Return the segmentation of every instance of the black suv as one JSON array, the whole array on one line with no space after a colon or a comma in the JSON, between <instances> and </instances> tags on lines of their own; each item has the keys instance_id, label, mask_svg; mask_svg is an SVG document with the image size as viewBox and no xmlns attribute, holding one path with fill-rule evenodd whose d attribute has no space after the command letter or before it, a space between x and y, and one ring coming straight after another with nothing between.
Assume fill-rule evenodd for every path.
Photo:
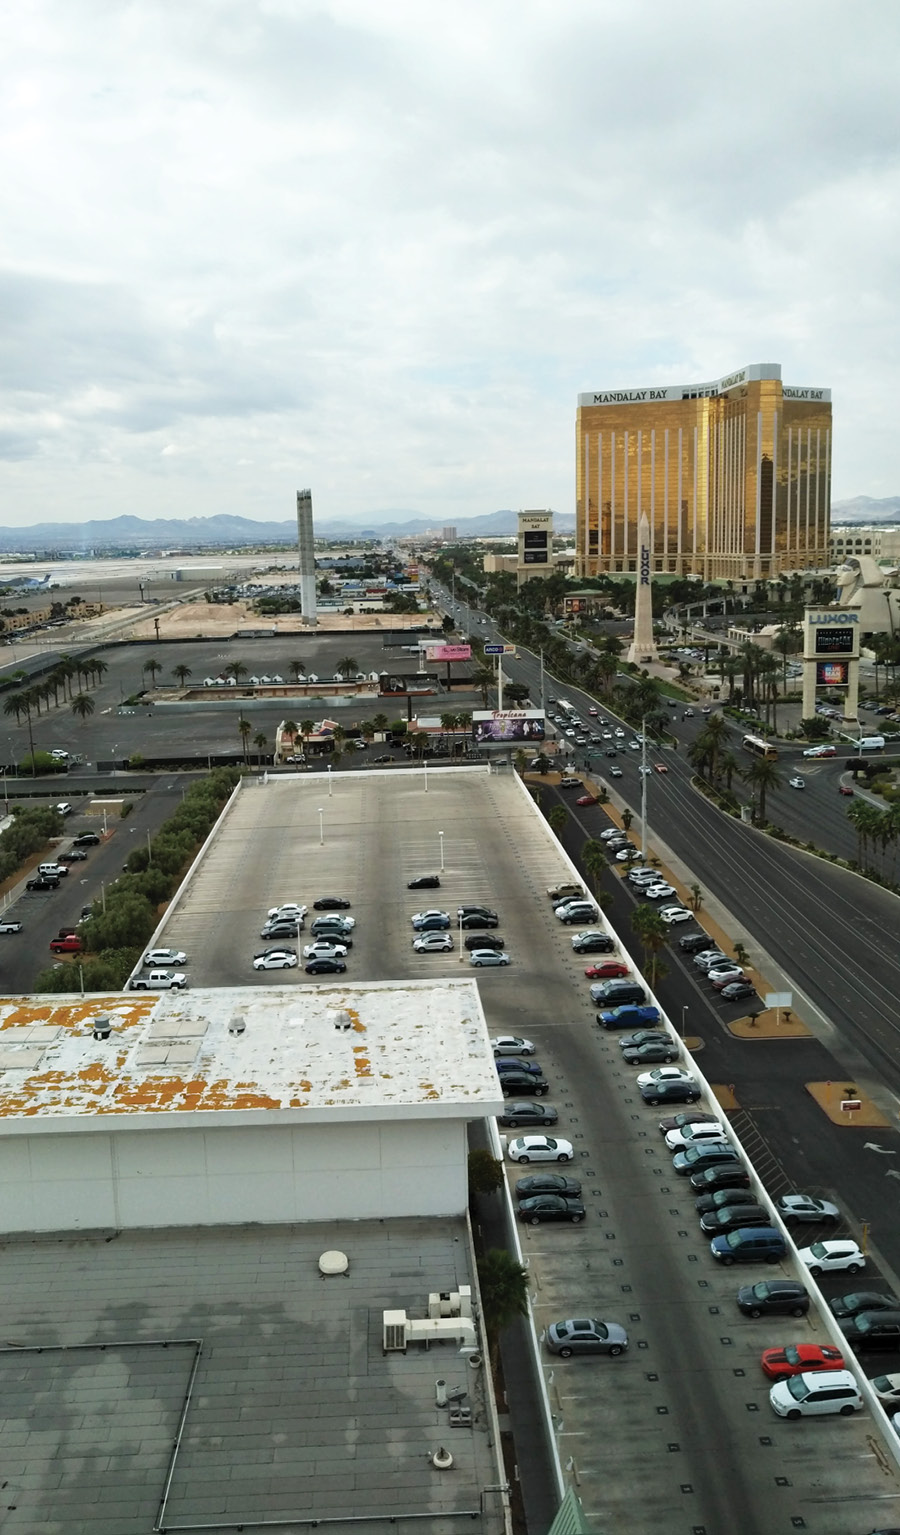
<instances>
[{"instance_id":1,"label":"black suv","mask_svg":"<svg viewBox=\"0 0 900 1535\"><path fill-rule=\"evenodd\" d=\"M740 1287L736 1298L739 1309L746 1315L753 1317L776 1315L802 1316L808 1312L810 1304L809 1295L802 1283L790 1280L773 1280Z\"/></svg>"},{"instance_id":2,"label":"black suv","mask_svg":"<svg viewBox=\"0 0 900 1535\"><path fill-rule=\"evenodd\" d=\"M606 934L593 932L575 936L572 941L573 951L580 954L601 953L610 953L614 951L615 945L613 938Z\"/></svg>"},{"instance_id":3,"label":"black suv","mask_svg":"<svg viewBox=\"0 0 900 1535\"><path fill-rule=\"evenodd\" d=\"M458 918L458 925L464 929L487 928L496 928L499 924L499 919L496 913L480 912L469 911Z\"/></svg>"},{"instance_id":4,"label":"black suv","mask_svg":"<svg viewBox=\"0 0 900 1535\"><path fill-rule=\"evenodd\" d=\"M549 1082L542 1076L537 1076L524 1071L515 1070L503 1072L500 1076L500 1082L504 1094L516 1095L529 1094L536 1096L545 1096L549 1091Z\"/></svg>"},{"instance_id":5,"label":"black suv","mask_svg":"<svg viewBox=\"0 0 900 1535\"><path fill-rule=\"evenodd\" d=\"M701 1218L700 1224L702 1233L712 1236L730 1232L744 1226L769 1225L771 1218L769 1213L757 1204L739 1204L734 1206L726 1205L707 1212Z\"/></svg>"},{"instance_id":6,"label":"black suv","mask_svg":"<svg viewBox=\"0 0 900 1535\"><path fill-rule=\"evenodd\" d=\"M480 949L491 949L501 953L505 946L503 937L492 934L483 933L476 936L467 937L464 941L464 947L470 952Z\"/></svg>"},{"instance_id":7,"label":"black suv","mask_svg":"<svg viewBox=\"0 0 900 1535\"><path fill-rule=\"evenodd\" d=\"M58 876L38 875L26 882L26 890L31 891L41 891L54 890L58 888L60 884L60 880Z\"/></svg>"},{"instance_id":8,"label":"black suv","mask_svg":"<svg viewBox=\"0 0 900 1535\"><path fill-rule=\"evenodd\" d=\"M680 938L679 945L682 951L691 954L698 953L713 946L712 941L705 933L693 933Z\"/></svg>"},{"instance_id":9,"label":"black suv","mask_svg":"<svg viewBox=\"0 0 900 1535\"><path fill-rule=\"evenodd\" d=\"M96 846L100 844L101 838L97 833L91 832L87 832L75 837L73 845L76 847Z\"/></svg>"},{"instance_id":10,"label":"black suv","mask_svg":"<svg viewBox=\"0 0 900 1535\"><path fill-rule=\"evenodd\" d=\"M709 1193L720 1189L747 1188L750 1182L749 1176L740 1164L724 1163L701 1169L690 1177L690 1186L697 1193Z\"/></svg>"}]
</instances>

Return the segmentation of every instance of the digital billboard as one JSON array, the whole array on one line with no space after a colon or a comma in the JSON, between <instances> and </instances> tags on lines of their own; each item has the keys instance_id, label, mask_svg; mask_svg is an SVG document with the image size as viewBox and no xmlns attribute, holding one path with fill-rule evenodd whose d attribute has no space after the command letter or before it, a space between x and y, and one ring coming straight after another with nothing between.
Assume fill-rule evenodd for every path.
<instances>
[{"instance_id":1,"label":"digital billboard","mask_svg":"<svg viewBox=\"0 0 900 1535\"><path fill-rule=\"evenodd\" d=\"M430 661L441 661L445 662L469 660L471 656L471 646L467 644L461 645L444 645L440 644L426 647L426 658Z\"/></svg>"},{"instance_id":2,"label":"digital billboard","mask_svg":"<svg viewBox=\"0 0 900 1535\"><path fill-rule=\"evenodd\" d=\"M506 710L502 711L474 711L473 716L473 737L476 742L542 741L545 736L545 716L540 710Z\"/></svg>"},{"instance_id":3,"label":"digital billboard","mask_svg":"<svg viewBox=\"0 0 900 1535\"><path fill-rule=\"evenodd\" d=\"M849 625L842 624L833 627L823 628L817 628L815 636L815 649L817 655L840 653L847 654L852 653L854 646L854 629Z\"/></svg>"},{"instance_id":4,"label":"digital billboard","mask_svg":"<svg viewBox=\"0 0 900 1535\"><path fill-rule=\"evenodd\" d=\"M849 673L849 661L822 661L816 663L816 686L847 686Z\"/></svg>"}]
</instances>

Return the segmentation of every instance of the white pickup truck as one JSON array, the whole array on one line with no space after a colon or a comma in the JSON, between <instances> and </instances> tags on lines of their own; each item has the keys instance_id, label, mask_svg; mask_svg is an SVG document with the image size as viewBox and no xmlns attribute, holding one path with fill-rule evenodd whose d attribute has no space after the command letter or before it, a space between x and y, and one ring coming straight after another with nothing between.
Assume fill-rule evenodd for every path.
<instances>
[{"instance_id":1,"label":"white pickup truck","mask_svg":"<svg viewBox=\"0 0 900 1535\"><path fill-rule=\"evenodd\" d=\"M128 984L130 990L145 990L186 989L188 984L186 974L172 972L165 970L151 970L149 974L132 977Z\"/></svg>"}]
</instances>

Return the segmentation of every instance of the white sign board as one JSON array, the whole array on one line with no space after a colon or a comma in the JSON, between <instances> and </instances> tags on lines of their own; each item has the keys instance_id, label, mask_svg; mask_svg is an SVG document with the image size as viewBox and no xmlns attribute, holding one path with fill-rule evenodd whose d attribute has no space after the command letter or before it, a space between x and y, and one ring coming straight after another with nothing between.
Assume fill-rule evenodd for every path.
<instances>
[{"instance_id":1,"label":"white sign board","mask_svg":"<svg viewBox=\"0 0 900 1535\"><path fill-rule=\"evenodd\" d=\"M792 992L787 992L769 993L765 995L764 1000L766 1008L772 1009L777 1008L791 1008L793 1004Z\"/></svg>"}]
</instances>

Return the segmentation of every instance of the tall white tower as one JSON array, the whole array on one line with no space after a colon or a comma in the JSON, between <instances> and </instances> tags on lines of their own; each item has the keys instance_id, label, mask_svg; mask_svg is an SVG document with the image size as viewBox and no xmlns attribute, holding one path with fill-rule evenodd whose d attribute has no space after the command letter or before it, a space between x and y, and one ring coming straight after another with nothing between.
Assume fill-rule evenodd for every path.
<instances>
[{"instance_id":1,"label":"tall white tower","mask_svg":"<svg viewBox=\"0 0 900 1535\"><path fill-rule=\"evenodd\" d=\"M300 579L301 613L309 627L316 627L317 620L313 519L311 489L297 491L298 555L298 564Z\"/></svg>"},{"instance_id":2,"label":"tall white tower","mask_svg":"<svg viewBox=\"0 0 900 1535\"><path fill-rule=\"evenodd\" d=\"M626 655L629 662L642 663L657 660L657 650L653 636L653 624L651 594L652 553L649 523L646 513L642 511L638 529L638 563L633 641Z\"/></svg>"}]
</instances>

